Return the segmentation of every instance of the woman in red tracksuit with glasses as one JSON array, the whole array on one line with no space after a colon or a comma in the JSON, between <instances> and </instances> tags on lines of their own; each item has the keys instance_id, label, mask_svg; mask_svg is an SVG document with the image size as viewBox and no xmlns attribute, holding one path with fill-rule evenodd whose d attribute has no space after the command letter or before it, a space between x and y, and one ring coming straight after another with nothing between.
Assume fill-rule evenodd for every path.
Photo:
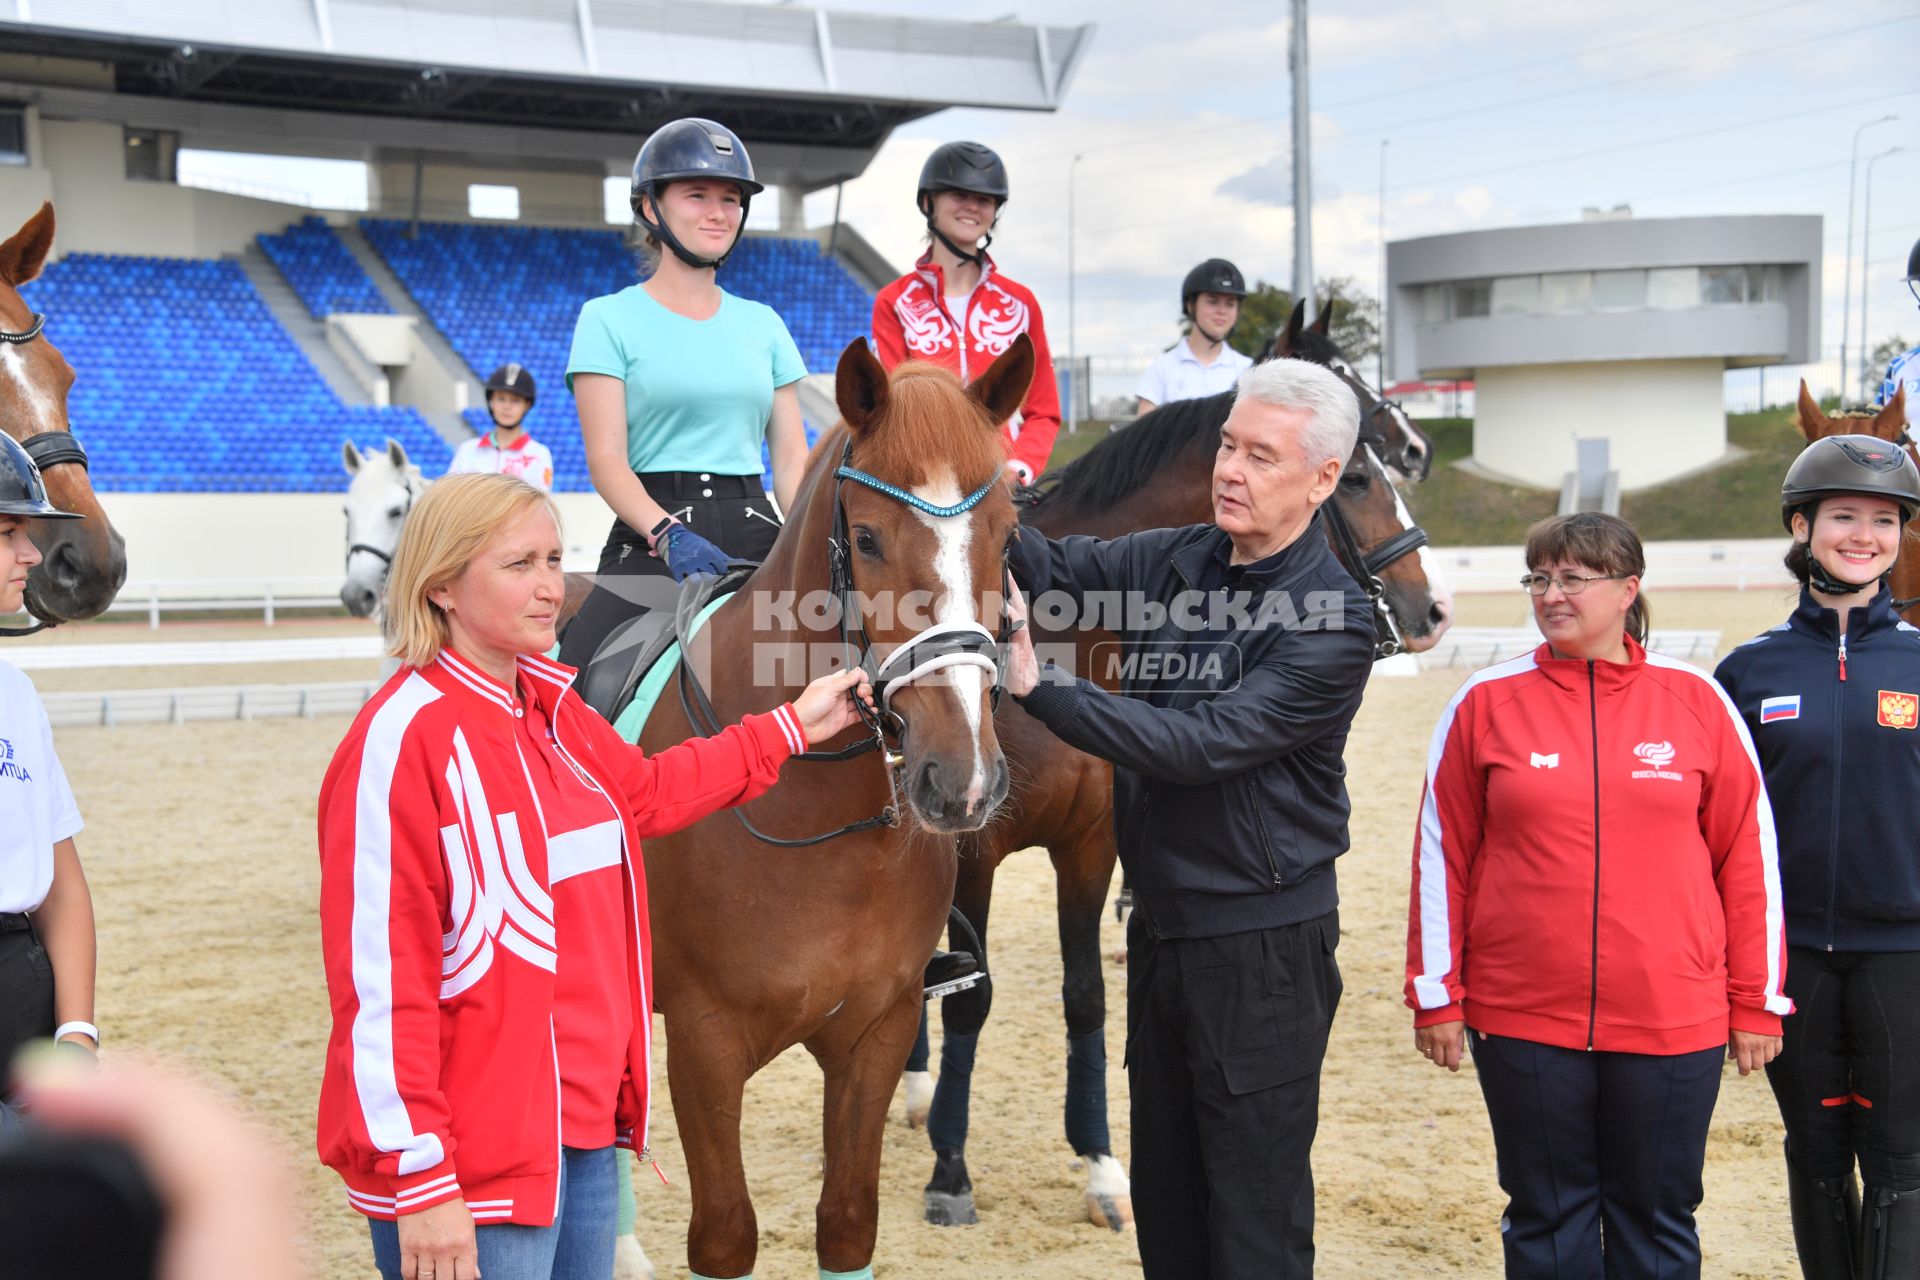
<instances>
[{"instance_id":1,"label":"woman in red tracksuit with glasses","mask_svg":"<svg viewBox=\"0 0 1920 1280\"><path fill-rule=\"evenodd\" d=\"M1648 611L1639 591L1645 556L1631 527L1616 517L1587 513L1545 520L1529 531L1524 579L1544 641L1532 654L1476 672L1450 702L1433 734L1414 857L1406 989L1421 1054L1453 1071L1470 1045L1493 1128L1500 1185L1510 1198L1501 1226L1507 1277L1685 1280L1701 1273L1694 1217L1723 1052L1737 1059L1741 1076L1767 1064L1781 1049L1785 944L1772 815L1748 731L1726 695L1700 668L1646 651Z\"/></svg>"},{"instance_id":2,"label":"woman in red tracksuit with glasses","mask_svg":"<svg viewBox=\"0 0 1920 1280\"><path fill-rule=\"evenodd\" d=\"M1039 304L1031 291L1002 274L986 251L1009 191L1006 168L996 153L979 143L959 142L938 146L924 164L917 190L917 206L926 219L929 247L910 272L885 287L875 298L872 326L876 355L888 370L909 359L938 363L968 382L1005 351L1019 333L1027 333L1035 346L1036 372L1018 420L1003 425L1011 473L1020 483L1030 483L1046 468L1060 424L1059 395Z\"/></svg>"},{"instance_id":3,"label":"woman in red tracksuit with glasses","mask_svg":"<svg viewBox=\"0 0 1920 1280\"><path fill-rule=\"evenodd\" d=\"M790 755L847 727L857 716L849 691L871 692L857 670L821 677L792 703L650 756L625 742L571 690L573 670L545 659L564 588L559 527L547 495L512 476L474 473L441 479L413 509L395 553L388 589L389 650L405 664L358 715L329 768L319 798L322 945L334 1017L321 1088L317 1139L321 1158L342 1176L350 1204L370 1219L375 1265L387 1280L609 1280L616 1242L615 1146L646 1147L651 1020L650 949L641 838L676 830L767 791Z\"/></svg>"}]
</instances>

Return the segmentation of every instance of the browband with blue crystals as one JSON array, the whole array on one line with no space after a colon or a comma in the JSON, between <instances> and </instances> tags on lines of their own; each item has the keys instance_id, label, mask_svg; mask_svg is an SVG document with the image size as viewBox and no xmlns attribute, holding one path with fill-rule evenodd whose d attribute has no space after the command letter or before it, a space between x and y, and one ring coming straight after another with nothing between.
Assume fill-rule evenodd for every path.
<instances>
[{"instance_id":1,"label":"browband with blue crystals","mask_svg":"<svg viewBox=\"0 0 1920 1280\"><path fill-rule=\"evenodd\" d=\"M909 492L862 471L843 464L835 472L837 477L856 481L931 516L944 518L964 514L980 502L1002 480L996 475L958 503L944 507L935 505Z\"/></svg>"}]
</instances>

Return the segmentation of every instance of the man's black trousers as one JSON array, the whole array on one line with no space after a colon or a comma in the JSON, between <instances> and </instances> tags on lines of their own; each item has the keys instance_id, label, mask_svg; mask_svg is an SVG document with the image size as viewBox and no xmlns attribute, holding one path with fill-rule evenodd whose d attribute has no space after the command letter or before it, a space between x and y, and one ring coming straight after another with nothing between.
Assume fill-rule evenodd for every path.
<instances>
[{"instance_id":1,"label":"man's black trousers","mask_svg":"<svg viewBox=\"0 0 1920 1280\"><path fill-rule=\"evenodd\" d=\"M1128 1067L1131 1095L1132 1184L1137 1235L1145 1280L1258 1277L1267 1280L1306 1280L1313 1272L1314 1191L1309 1160L1317 1125L1320 1069L1342 986L1335 955L1339 932L1337 912L1289 926L1202 939L1154 939L1137 911L1128 930Z\"/></svg>"}]
</instances>

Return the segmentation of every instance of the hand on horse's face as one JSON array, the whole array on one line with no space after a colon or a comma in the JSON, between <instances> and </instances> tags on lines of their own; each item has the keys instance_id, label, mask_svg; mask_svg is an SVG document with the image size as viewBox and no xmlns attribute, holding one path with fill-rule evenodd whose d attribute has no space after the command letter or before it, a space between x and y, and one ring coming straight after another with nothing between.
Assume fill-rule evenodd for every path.
<instances>
[{"instance_id":1,"label":"hand on horse's face","mask_svg":"<svg viewBox=\"0 0 1920 1280\"><path fill-rule=\"evenodd\" d=\"M794 700L793 707L809 745L824 742L862 721L855 697L870 709L875 707L872 685L866 672L859 667L840 670L816 679Z\"/></svg>"},{"instance_id":2,"label":"hand on horse's face","mask_svg":"<svg viewBox=\"0 0 1920 1280\"><path fill-rule=\"evenodd\" d=\"M1028 609L1023 595L1016 584L1012 589L1007 601L1008 614L1013 623L1013 630L1008 642L1007 665L1005 683L1006 691L1016 697L1024 697L1039 683L1039 668L1028 625Z\"/></svg>"}]
</instances>

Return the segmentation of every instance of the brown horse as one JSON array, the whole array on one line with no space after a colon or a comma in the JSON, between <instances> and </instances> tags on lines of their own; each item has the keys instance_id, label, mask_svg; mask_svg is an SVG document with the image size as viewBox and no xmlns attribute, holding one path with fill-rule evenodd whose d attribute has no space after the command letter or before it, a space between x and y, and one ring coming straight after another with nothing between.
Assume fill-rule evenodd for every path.
<instances>
[{"instance_id":1,"label":"brown horse","mask_svg":"<svg viewBox=\"0 0 1920 1280\"><path fill-rule=\"evenodd\" d=\"M53 245L55 225L52 203L47 203L0 247L0 429L22 444L42 469L50 499L59 509L84 515L85 519L37 522L30 533L44 560L31 571L25 591L25 609L43 626L93 617L107 609L124 583L127 571L124 541L110 524L89 482L85 453L71 433L66 400L76 374L44 332L46 317L32 313L17 289L38 276Z\"/></svg>"},{"instance_id":2,"label":"brown horse","mask_svg":"<svg viewBox=\"0 0 1920 1280\"><path fill-rule=\"evenodd\" d=\"M1067 747L1014 705L1000 710L999 734L1018 783L1004 813L977 835L964 837L955 905L986 942L995 869L1008 855L1023 848L1045 846L1054 864L1068 1038L1065 1136L1088 1170L1085 1202L1091 1220L1118 1229L1132 1219L1127 1177L1111 1152L1105 1088L1105 987L1097 932L1116 859L1109 764ZM1211 477L1220 429L1232 407L1233 392L1159 407L1051 477L1038 500L1021 513L1024 527L1053 537L1076 533L1111 538L1134 530L1212 522ZM1449 622L1450 598L1427 564L1423 539L1382 463L1384 415L1375 411L1370 390L1354 380L1364 428L1323 521L1355 580L1377 582L1380 602L1405 649L1431 648ZM924 1195L927 1220L941 1225L975 1222L976 1208L964 1152L970 1106L970 1079L979 1037L993 1001L989 983L945 998L940 1074L927 1107L926 1049L918 1045L908 1079L909 1123L924 1116L935 1155L935 1170ZM1110 632L1077 629L1051 636L1037 618L1035 642L1074 643L1081 671L1111 687L1115 677L1095 657L1116 652ZM1343 550L1334 517L1351 532L1351 544Z\"/></svg>"},{"instance_id":3,"label":"brown horse","mask_svg":"<svg viewBox=\"0 0 1920 1280\"><path fill-rule=\"evenodd\" d=\"M1330 296L1311 324L1304 324L1304 302L1297 303L1286 326L1266 345L1258 359L1289 357L1307 360L1329 369L1353 390L1362 407L1367 425L1379 432L1383 442L1379 459L1402 477L1417 482L1427 478L1434 458L1431 439L1417 426L1399 403L1374 393L1354 369L1347 356L1331 338L1330 325L1336 299Z\"/></svg>"},{"instance_id":4,"label":"brown horse","mask_svg":"<svg viewBox=\"0 0 1920 1280\"><path fill-rule=\"evenodd\" d=\"M1006 484L998 427L1022 402L1034 371L1033 346L1023 335L970 386L932 365L906 363L889 376L859 339L840 358L835 392L843 421L817 443L793 511L768 559L697 635L686 665L712 700L710 717L690 684L660 698L639 739L651 751L792 698L817 667L808 650L837 656L866 639L884 715L873 736L814 746L836 756L793 762L774 791L738 815L723 814L645 847L657 1002L670 1042L668 1079L693 1191L687 1262L703 1277L744 1276L755 1263L758 1229L743 1170L739 1128L745 1081L790 1046L804 1044L825 1073L824 1178L816 1215L816 1249L822 1270L854 1273L870 1266L877 1232L879 1167L887 1108L917 1029L923 968L946 922L956 874L955 833L979 828L1007 793L1008 770L995 734L997 627L1005 628L1005 553L1018 521ZM839 830L815 848L780 848L744 829L748 822L774 839L799 840ZM870 758L845 755L879 740L886 749Z\"/></svg>"},{"instance_id":5,"label":"brown horse","mask_svg":"<svg viewBox=\"0 0 1920 1280\"><path fill-rule=\"evenodd\" d=\"M1800 382L1796 423L1809 443L1835 434L1862 434L1899 444L1920 464L1920 451L1906 429L1904 386L1897 388L1891 400L1877 410L1850 410L1828 416L1819 408L1804 380ZM1920 517L1906 526L1901 551L1888 578L1894 600L1909 602L1901 612L1908 622L1920 625L1920 555L1909 555L1913 543L1920 540Z\"/></svg>"}]
</instances>

